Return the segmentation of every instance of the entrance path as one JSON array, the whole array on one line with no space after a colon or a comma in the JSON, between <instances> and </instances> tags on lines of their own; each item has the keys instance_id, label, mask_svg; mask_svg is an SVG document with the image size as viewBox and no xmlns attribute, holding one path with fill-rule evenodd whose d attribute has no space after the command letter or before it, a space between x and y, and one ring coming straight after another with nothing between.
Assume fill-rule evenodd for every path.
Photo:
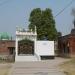
<instances>
[{"instance_id":1,"label":"entrance path","mask_svg":"<svg viewBox=\"0 0 75 75\"><path fill-rule=\"evenodd\" d=\"M68 59L60 58L56 58L51 60L47 60L32 62L16 62L13 67L11 73L10 71L10 75L66 75L59 69L58 65L64 62L70 60Z\"/></svg>"}]
</instances>

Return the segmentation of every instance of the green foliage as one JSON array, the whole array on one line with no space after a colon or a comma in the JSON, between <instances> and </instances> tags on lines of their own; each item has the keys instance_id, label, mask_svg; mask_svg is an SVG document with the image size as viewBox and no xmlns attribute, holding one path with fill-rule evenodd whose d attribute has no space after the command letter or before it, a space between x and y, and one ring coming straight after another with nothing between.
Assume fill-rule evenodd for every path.
<instances>
[{"instance_id":1,"label":"green foliage","mask_svg":"<svg viewBox=\"0 0 75 75\"><path fill-rule=\"evenodd\" d=\"M30 30L31 28L34 32L34 28L36 24L37 30L37 35L38 33L37 37L39 40L43 40L45 36L48 40L56 40L57 36L57 31L55 27L55 20L53 19L52 10L48 8L45 9L47 10L42 10L39 8L37 8L33 10L32 11L30 15L29 22L30 22L29 27Z\"/></svg>"},{"instance_id":2,"label":"green foliage","mask_svg":"<svg viewBox=\"0 0 75 75\"><path fill-rule=\"evenodd\" d=\"M62 35L62 33L60 32L58 32L58 37L61 37Z\"/></svg>"}]
</instances>

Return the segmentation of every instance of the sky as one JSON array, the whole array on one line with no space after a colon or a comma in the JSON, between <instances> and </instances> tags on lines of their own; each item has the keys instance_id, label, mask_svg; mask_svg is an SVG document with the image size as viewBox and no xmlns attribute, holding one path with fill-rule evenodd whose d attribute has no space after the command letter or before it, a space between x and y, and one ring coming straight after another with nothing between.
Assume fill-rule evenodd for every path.
<instances>
[{"instance_id":1,"label":"sky","mask_svg":"<svg viewBox=\"0 0 75 75\"><path fill-rule=\"evenodd\" d=\"M16 27L19 26L25 28L26 30L29 24L29 20L30 12L35 8L41 8L42 10L46 10L44 9L48 8L52 9L53 16L56 16L65 6L71 2L71 0L0 0L0 32L7 32L14 37L15 35ZM72 28L73 28L73 17L71 13L72 12L72 8L75 8L75 0L72 4L59 15L56 17L54 17L56 23L56 27L57 31L62 32L62 35L65 35L70 33Z\"/></svg>"}]
</instances>

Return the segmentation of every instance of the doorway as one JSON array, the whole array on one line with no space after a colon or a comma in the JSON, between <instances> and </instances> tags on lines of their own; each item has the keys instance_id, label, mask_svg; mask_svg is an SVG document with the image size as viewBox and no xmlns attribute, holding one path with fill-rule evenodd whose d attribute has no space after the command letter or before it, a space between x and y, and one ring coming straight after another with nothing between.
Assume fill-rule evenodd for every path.
<instances>
[{"instance_id":1,"label":"doorway","mask_svg":"<svg viewBox=\"0 0 75 75\"><path fill-rule=\"evenodd\" d=\"M18 54L21 55L31 55L29 54L33 55L34 53L34 41L28 40L29 39L24 39L19 41L18 42Z\"/></svg>"}]
</instances>

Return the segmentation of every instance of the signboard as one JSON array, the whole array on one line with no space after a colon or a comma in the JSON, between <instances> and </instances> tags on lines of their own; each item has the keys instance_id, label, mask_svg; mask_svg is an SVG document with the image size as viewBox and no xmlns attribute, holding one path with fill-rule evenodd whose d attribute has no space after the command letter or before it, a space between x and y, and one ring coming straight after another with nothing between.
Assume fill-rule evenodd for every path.
<instances>
[{"instance_id":1,"label":"signboard","mask_svg":"<svg viewBox=\"0 0 75 75\"><path fill-rule=\"evenodd\" d=\"M54 56L54 41L37 41L36 46L36 53L41 56L51 56L49 55Z\"/></svg>"}]
</instances>

